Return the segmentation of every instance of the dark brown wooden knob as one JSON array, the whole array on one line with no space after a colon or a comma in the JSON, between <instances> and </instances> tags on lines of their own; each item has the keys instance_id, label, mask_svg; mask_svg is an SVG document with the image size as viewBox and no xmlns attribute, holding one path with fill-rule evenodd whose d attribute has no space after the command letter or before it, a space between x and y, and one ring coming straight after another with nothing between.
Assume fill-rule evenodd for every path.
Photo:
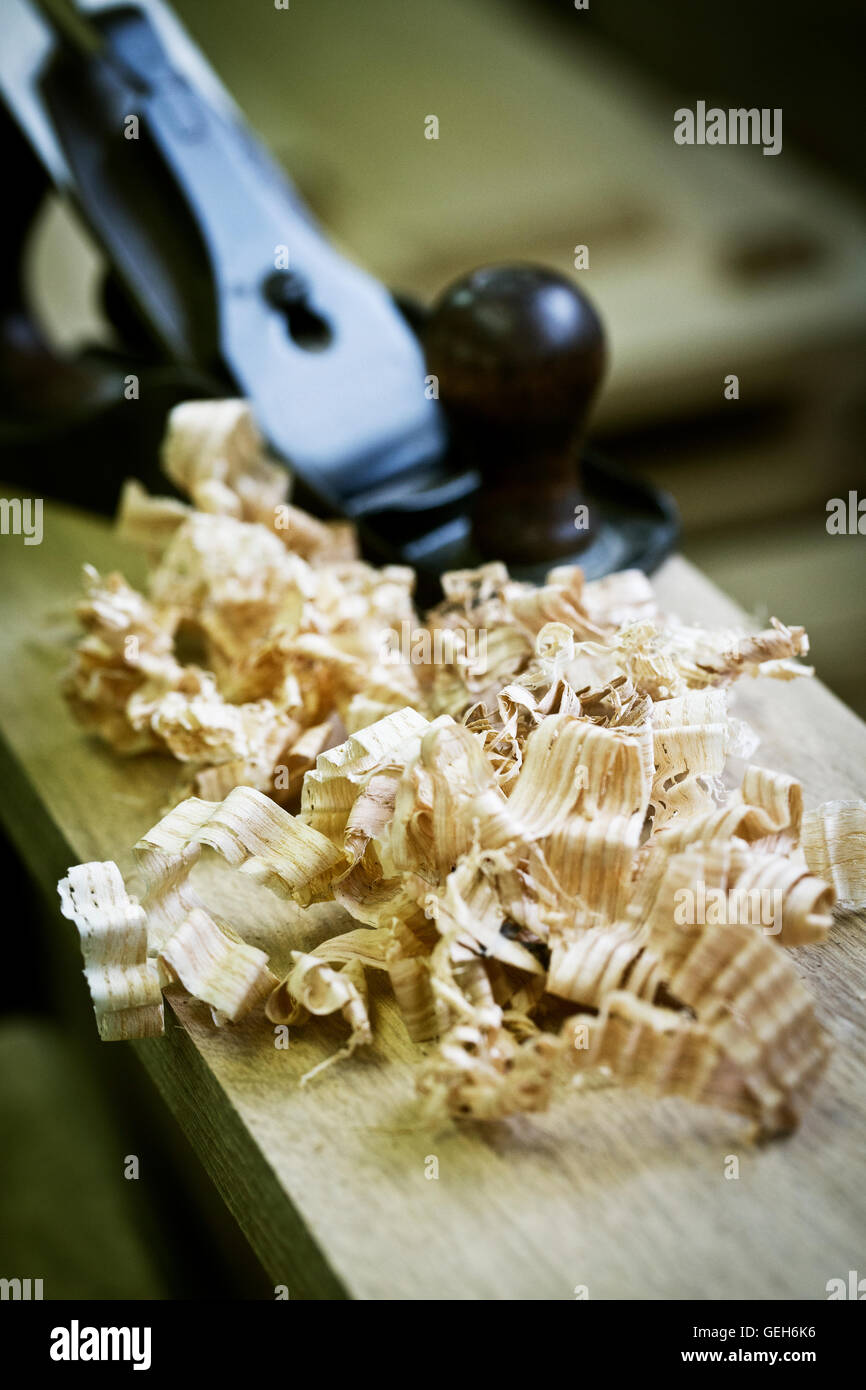
<instances>
[{"instance_id":1,"label":"dark brown wooden knob","mask_svg":"<svg viewBox=\"0 0 866 1390\"><path fill-rule=\"evenodd\" d=\"M593 307L569 278L538 266L520 265L479 268L447 289L431 312L423 333L429 372L438 378L439 396L451 430L453 451L460 464L480 470L484 484L474 516L474 540L483 555L515 564L533 564L578 552L591 535L591 509L588 530L575 527L576 508L585 505L580 483L579 454L588 413L604 372L606 352L602 325Z\"/></svg>"}]
</instances>

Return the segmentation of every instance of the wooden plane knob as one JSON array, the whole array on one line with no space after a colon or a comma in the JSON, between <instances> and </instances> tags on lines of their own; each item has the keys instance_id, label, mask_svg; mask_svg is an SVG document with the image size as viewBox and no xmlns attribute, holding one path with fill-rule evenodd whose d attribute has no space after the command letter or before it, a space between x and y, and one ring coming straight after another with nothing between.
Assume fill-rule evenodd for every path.
<instances>
[{"instance_id":1,"label":"wooden plane knob","mask_svg":"<svg viewBox=\"0 0 866 1390\"><path fill-rule=\"evenodd\" d=\"M587 417L604 372L606 353L602 324L589 301L566 276L530 264L479 268L449 287L434 307L423 330L428 372L438 378L439 398L449 424L453 450L460 465L478 469L484 481L473 519L474 542L484 556L527 565L572 555L588 542L592 523L580 530L574 520L583 521L579 455Z\"/></svg>"}]
</instances>

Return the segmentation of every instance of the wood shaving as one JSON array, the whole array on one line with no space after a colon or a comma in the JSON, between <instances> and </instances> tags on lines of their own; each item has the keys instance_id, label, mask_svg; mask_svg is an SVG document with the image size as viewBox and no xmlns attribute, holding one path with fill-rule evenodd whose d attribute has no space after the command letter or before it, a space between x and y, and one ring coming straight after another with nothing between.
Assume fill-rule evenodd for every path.
<instances>
[{"instance_id":1,"label":"wood shaving","mask_svg":"<svg viewBox=\"0 0 866 1390\"><path fill-rule=\"evenodd\" d=\"M219 924L204 910L195 907L186 919L172 934L160 952L160 960L193 997L211 1005L215 1022L235 1022L255 1006L262 1003L276 985L276 980L267 967L267 957L264 952L243 942L226 927Z\"/></svg>"},{"instance_id":2,"label":"wood shaving","mask_svg":"<svg viewBox=\"0 0 866 1390\"><path fill-rule=\"evenodd\" d=\"M345 862L342 852L320 833L289 814L252 787L236 787L222 802L210 803L193 797L179 804L141 839L134 849L147 887L143 903L148 915L149 943L158 951L193 911L203 907L188 880L191 871L205 847L217 851L231 866L252 877L282 897L291 897L305 905L327 892L334 870Z\"/></svg>"},{"instance_id":3,"label":"wood shaving","mask_svg":"<svg viewBox=\"0 0 866 1390\"><path fill-rule=\"evenodd\" d=\"M112 861L83 864L69 869L68 874L58 885L62 915L75 922L79 932L85 975L93 1003L99 1035L105 1041L161 1035L164 1031L164 1017L160 977L155 962L147 958L147 921L145 912L136 900L127 894L120 872Z\"/></svg>"},{"instance_id":4,"label":"wood shaving","mask_svg":"<svg viewBox=\"0 0 866 1390\"><path fill-rule=\"evenodd\" d=\"M305 1074L302 1084L339 1059L350 1056L357 1046L372 1042L367 1003L367 992L363 966L358 958L352 958L339 970L335 970L318 957L297 952L292 952L294 964L288 976L271 994L266 1006L266 1014L273 1022L296 1026L304 1024L311 1015L324 1016L339 1012L350 1027L350 1039L345 1047Z\"/></svg>"},{"instance_id":5,"label":"wood shaving","mask_svg":"<svg viewBox=\"0 0 866 1390\"><path fill-rule=\"evenodd\" d=\"M290 477L282 467L266 458L261 438L248 405L242 400L227 399L219 401L191 401L180 404L171 411L162 448L162 467L167 477L190 498L194 506L201 511L224 513L250 521L268 520L275 506L287 500Z\"/></svg>"},{"instance_id":6,"label":"wood shaving","mask_svg":"<svg viewBox=\"0 0 866 1390\"><path fill-rule=\"evenodd\" d=\"M128 980L116 995L88 972L102 1036L133 1036L154 1026L154 981L181 983L224 1023L261 1008L273 1023L313 1029L316 1018L337 1014L349 1029L348 1043L320 1067L376 1041L367 998L367 971L380 973L411 1038L427 1047L417 1084L426 1113L487 1120L543 1109L572 1086L602 1077L729 1110L768 1135L795 1127L826 1065L829 1043L791 951L827 938L835 900L866 902L866 803L835 803L805 812L797 780L753 761L758 738L728 710L728 690L736 679L808 677L806 633L773 620L764 632L710 631L659 613L646 576L632 571L588 583L577 566L557 566L538 589L514 580L499 563L443 575L443 601L424 618L413 609L413 572L395 565L378 570L356 558L351 533L288 507L285 475L267 459L243 402L193 403L172 413L164 454L169 474L194 505L126 489L122 507L123 533L149 553L153 567L146 594L89 569L79 616L85 630L66 685L77 716L121 753L160 749L187 769L186 795L135 847L144 887L141 907L127 896L115 866L80 865L61 886L62 909L79 923L88 971L96 968L94 925L123 952L128 930L136 951L122 965L145 973L151 992L143 1003ZM245 944L210 914L192 884L192 870L206 849L286 900L336 903L356 924L308 952L291 951L292 967L281 982L271 974L265 953ZM733 758L746 761L731 791ZM293 946L288 924L274 946Z\"/></svg>"},{"instance_id":7,"label":"wood shaving","mask_svg":"<svg viewBox=\"0 0 866 1390\"><path fill-rule=\"evenodd\" d=\"M831 801L808 813L803 824L803 848L809 868L814 874L831 882L839 901L847 907L866 908L866 801Z\"/></svg>"}]
</instances>

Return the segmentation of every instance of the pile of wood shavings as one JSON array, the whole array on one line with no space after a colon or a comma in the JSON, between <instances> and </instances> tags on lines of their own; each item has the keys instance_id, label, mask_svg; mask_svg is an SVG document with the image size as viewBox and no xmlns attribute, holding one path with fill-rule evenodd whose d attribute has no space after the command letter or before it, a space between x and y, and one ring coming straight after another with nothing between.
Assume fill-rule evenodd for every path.
<instances>
[{"instance_id":1,"label":"pile of wood shavings","mask_svg":"<svg viewBox=\"0 0 866 1390\"><path fill-rule=\"evenodd\" d=\"M377 570L357 559L351 527L319 522L287 504L286 472L267 460L245 404L187 403L172 414L162 457L168 474L194 506L127 487L118 524L154 561L147 596L90 569L79 614L85 630L66 686L77 716L121 753L161 749L184 765L187 795L135 847L145 892L131 898L114 863L79 865L59 885L63 913L78 925L100 1035L109 1040L163 1032L162 988L177 981L224 1025L262 1008L272 1022L304 1027L314 1015L341 1014L350 1034L340 1057L374 1041L367 999L368 972L385 972L410 1037L429 1046L417 1076L427 1111L490 1120L547 1107L557 1087L592 1073L735 1111L766 1135L793 1128L828 1059L828 1041L787 949L825 939L834 901L866 901L866 802L831 803L806 815L796 780L750 763L733 792L721 781L728 756L751 758L758 740L727 711L727 687L738 677L807 677L805 632L776 622L761 634L705 631L658 614L650 584L636 571L587 584L577 566L555 568L540 589L513 581L499 563L443 576L444 602L421 622L412 605L413 572L400 566ZM339 903L359 925L307 954L296 952L287 978L272 975L265 952L246 943L197 898L189 874L206 847L286 900ZM384 637L406 624L413 635L450 634L443 661L396 660ZM719 911L764 901L776 904L771 935L763 918ZM681 904L697 900L714 908L683 913Z\"/></svg>"}]
</instances>

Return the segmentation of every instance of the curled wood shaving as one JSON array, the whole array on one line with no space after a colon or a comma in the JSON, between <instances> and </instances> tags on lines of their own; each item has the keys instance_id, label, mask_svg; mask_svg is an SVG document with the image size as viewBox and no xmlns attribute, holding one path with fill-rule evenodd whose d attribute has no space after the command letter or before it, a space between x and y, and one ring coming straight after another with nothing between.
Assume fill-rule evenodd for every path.
<instances>
[{"instance_id":1,"label":"curled wood shaving","mask_svg":"<svg viewBox=\"0 0 866 1390\"><path fill-rule=\"evenodd\" d=\"M179 527L190 515L191 507L175 498L150 496L137 481L129 478L123 486L117 516L117 530L118 538L142 550L153 560L158 559Z\"/></svg>"},{"instance_id":2,"label":"curled wood shaving","mask_svg":"<svg viewBox=\"0 0 866 1390\"><path fill-rule=\"evenodd\" d=\"M375 569L356 558L350 528L320 522L289 506L284 473L274 473L243 402L193 403L173 413L164 453L168 469L193 506L127 489L122 508L123 533L149 553L154 566L145 595L90 570L79 615L85 630L66 687L77 715L122 752L158 748L185 766L193 789L135 848L144 882L136 965L183 983L223 1021L263 1006L272 1021L312 1026L315 1017L339 1014L351 1030L342 1058L373 1039L365 971L381 972L412 1040L432 1045L418 1075L426 1111L487 1120L543 1108L570 1083L601 1075L733 1111L769 1135L795 1125L826 1064L828 1042L794 962L794 950L827 937L834 900L866 901L866 805L836 802L804 816L799 783L753 761L759 740L729 709L729 687L740 678L807 676L805 631L774 620L764 632L709 631L659 612L646 576L632 571L587 583L577 566L557 566L539 588L514 580L498 562L442 576L444 600L425 617L414 610L412 571L398 565ZM333 901L356 925L300 954L280 984L270 976L264 953L243 944L211 917L191 881L204 848L298 905ZM96 893L128 903L118 878ZM731 757L747 762L733 792ZM138 1019L118 1009L129 1033Z\"/></svg>"},{"instance_id":3,"label":"curled wood shaving","mask_svg":"<svg viewBox=\"0 0 866 1390\"><path fill-rule=\"evenodd\" d=\"M427 944L403 922L396 920L392 928L386 959L388 972L395 999L409 1036L415 1042L429 1041L439 1036L445 1029L448 1014L434 988L431 962Z\"/></svg>"},{"instance_id":4,"label":"curled wood shaving","mask_svg":"<svg viewBox=\"0 0 866 1390\"><path fill-rule=\"evenodd\" d=\"M414 710L407 708L386 716L331 751L320 754L316 767L303 781L302 816L306 823L335 841L339 840L346 830L349 814L357 799L361 788L380 768L404 764L419 751L422 734L430 727L429 722Z\"/></svg>"},{"instance_id":5,"label":"curled wood shaving","mask_svg":"<svg viewBox=\"0 0 866 1390\"><path fill-rule=\"evenodd\" d=\"M815 875L832 883L840 903L856 908L866 907L866 801L831 801L806 814L802 836L803 849L810 869Z\"/></svg>"},{"instance_id":6,"label":"curled wood shaving","mask_svg":"<svg viewBox=\"0 0 866 1390\"><path fill-rule=\"evenodd\" d=\"M462 1023L446 1034L435 1056L419 1070L418 1088L428 1115L434 1119L445 1113L458 1117L482 1120L498 1120L515 1113L547 1110L552 1099L562 1052L561 1040L528 1027L524 1041L502 1024L485 1026Z\"/></svg>"},{"instance_id":7,"label":"curled wood shaving","mask_svg":"<svg viewBox=\"0 0 866 1390\"><path fill-rule=\"evenodd\" d=\"M74 712L84 726L96 732L120 752L134 753L158 747L158 737L144 724L129 717L129 703L145 690L154 704L167 692L189 681L197 685L197 672L186 672L174 658L172 632L145 597L133 590L117 573L104 578L88 565L84 572L85 596L77 608L77 617L87 633L79 645L63 688Z\"/></svg>"},{"instance_id":8,"label":"curled wood shaving","mask_svg":"<svg viewBox=\"0 0 866 1390\"><path fill-rule=\"evenodd\" d=\"M119 869L112 861L87 863L73 867L58 886L62 914L77 925L85 965L84 972L93 1002L99 1035L105 1041L161 1035L165 1030L159 972L154 962L147 959L146 915L139 903L127 894Z\"/></svg>"},{"instance_id":9,"label":"curled wood shaving","mask_svg":"<svg viewBox=\"0 0 866 1390\"><path fill-rule=\"evenodd\" d=\"M193 908L186 920L174 931L160 951L160 959L193 997L210 1004L216 1022L234 1022L265 1000L277 983L267 966L268 958L264 952L243 942L226 927L220 925L201 908Z\"/></svg>"},{"instance_id":10,"label":"curled wood shaving","mask_svg":"<svg viewBox=\"0 0 866 1390\"><path fill-rule=\"evenodd\" d=\"M160 950L170 935L201 904L187 879L205 846L216 851L231 865L285 898L292 897L305 906L326 889L335 868L343 863L343 854L320 834L252 788L237 787L219 804L191 798L177 806L141 839L134 848L146 883L145 901L151 942Z\"/></svg>"},{"instance_id":11,"label":"curled wood shaving","mask_svg":"<svg viewBox=\"0 0 866 1390\"><path fill-rule=\"evenodd\" d=\"M663 963L671 993L694 1012L740 1071L753 1115L770 1133L793 1128L819 1076L824 1071L829 1051L828 1038L817 1020L811 998L793 970L788 957L769 940L745 925L729 924L721 931L708 925L678 926L667 934L663 948Z\"/></svg>"},{"instance_id":12,"label":"curled wood shaving","mask_svg":"<svg viewBox=\"0 0 866 1390\"><path fill-rule=\"evenodd\" d=\"M658 841L667 848L674 849L693 843L709 843L729 840L733 835L756 846L792 848L798 841L802 811L802 791L795 779L750 765L746 770L740 791L732 796L727 805L685 820L668 822L658 830Z\"/></svg>"},{"instance_id":13,"label":"curled wood shaving","mask_svg":"<svg viewBox=\"0 0 866 1390\"><path fill-rule=\"evenodd\" d=\"M182 402L170 412L162 453L162 467L168 478L190 497L193 505L201 511L226 513L250 521L268 521L277 505L285 501L290 480L285 470L265 457L263 444L249 407L243 400L204 401Z\"/></svg>"},{"instance_id":14,"label":"curled wood shaving","mask_svg":"<svg viewBox=\"0 0 866 1390\"><path fill-rule=\"evenodd\" d=\"M724 1056L720 1045L706 1028L683 1013L656 1006L629 993L616 990L607 996L599 1016L575 1016L566 1023L562 1035L563 1055L578 1072L605 1071L622 1084L638 1086L658 1096L676 1095L752 1115L755 1108L744 1094L734 1066Z\"/></svg>"},{"instance_id":15,"label":"curled wood shaving","mask_svg":"<svg viewBox=\"0 0 866 1390\"><path fill-rule=\"evenodd\" d=\"M640 998L653 999L660 987L662 980L659 960L641 941L626 923L613 928L592 928L572 941L555 944L552 952L547 980L547 990L585 1008L600 1008L605 998L617 990L626 989Z\"/></svg>"},{"instance_id":16,"label":"curled wood shaving","mask_svg":"<svg viewBox=\"0 0 866 1390\"><path fill-rule=\"evenodd\" d=\"M803 627L789 628L773 618L771 627L758 634L739 638L732 646L715 656L705 657L697 663L712 673L715 677L741 673L753 675L768 663L772 663L771 668L774 674L797 669L780 665L794 657L807 654L809 650L809 642Z\"/></svg>"},{"instance_id":17,"label":"curled wood shaving","mask_svg":"<svg viewBox=\"0 0 866 1390\"><path fill-rule=\"evenodd\" d=\"M295 951L292 955L294 965L286 979L270 994L265 1012L272 1022L301 1027L311 1015L324 1016L339 1012L350 1027L350 1039L345 1047L305 1074L302 1084L338 1060L350 1056L356 1048L373 1041L368 1012L366 983L363 964L358 957L351 958L340 970L335 970L318 957Z\"/></svg>"}]
</instances>

